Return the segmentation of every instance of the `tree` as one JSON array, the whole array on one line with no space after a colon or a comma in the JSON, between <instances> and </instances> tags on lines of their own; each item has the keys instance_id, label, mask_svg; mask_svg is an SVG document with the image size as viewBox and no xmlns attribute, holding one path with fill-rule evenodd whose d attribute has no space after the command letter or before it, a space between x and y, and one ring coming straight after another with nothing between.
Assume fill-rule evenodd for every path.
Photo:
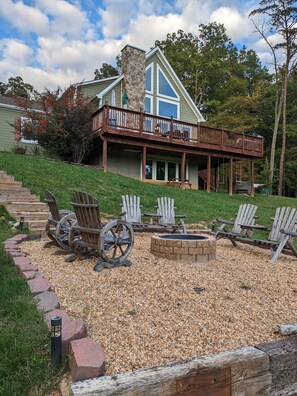
<instances>
[{"instance_id":1,"label":"tree","mask_svg":"<svg viewBox=\"0 0 297 396\"><path fill-rule=\"evenodd\" d=\"M121 59L119 54L116 58L116 67L106 63L103 63L100 69L101 70L95 69L94 74L95 75L94 80L111 77L116 76L117 76L120 74L121 66Z\"/></svg>"},{"instance_id":2,"label":"tree","mask_svg":"<svg viewBox=\"0 0 297 396\"><path fill-rule=\"evenodd\" d=\"M282 40L276 44L272 44L267 38L266 40L273 52L274 56L278 50L282 50L282 54L284 55L284 62L281 67L277 67L281 74L282 88L282 93L280 98L277 97L276 100L282 100L282 138L280 162L279 173L278 195L282 195L283 191L285 164L286 138L287 136L287 93L288 81L290 74L296 65L297 43L296 44L297 34L297 9L295 0L262 0L259 4L259 8L252 11L251 16L258 14L262 14L268 18L267 24L268 24L270 33L278 34ZM277 122L278 113L275 116Z\"/></svg>"},{"instance_id":3,"label":"tree","mask_svg":"<svg viewBox=\"0 0 297 396\"><path fill-rule=\"evenodd\" d=\"M18 97L30 99L38 97L38 93L31 84L27 83L23 81L22 77L18 76L9 78L7 85L6 83L0 82L0 92L2 95L9 96L18 96Z\"/></svg>"},{"instance_id":4,"label":"tree","mask_svg":"<svg viewBox=\"0 0 297 396\"><path fill-rule=\"evenodd\" d=\"M91 148L93 138L92 133L92 114L93 110L92 106L84 96L81 91L70 85L61 95L61 88L54 91L47 90L41 95L40 100L42 111L33 110L32 101L20 98L16 98L18 105L25 110L25 116L29 122L23 123L20 119L15 121L15 129L28 138L38 140L39 144L51 154L57 156L63 160L81 163L89 152Z\"/></svg>"}]
</instances>

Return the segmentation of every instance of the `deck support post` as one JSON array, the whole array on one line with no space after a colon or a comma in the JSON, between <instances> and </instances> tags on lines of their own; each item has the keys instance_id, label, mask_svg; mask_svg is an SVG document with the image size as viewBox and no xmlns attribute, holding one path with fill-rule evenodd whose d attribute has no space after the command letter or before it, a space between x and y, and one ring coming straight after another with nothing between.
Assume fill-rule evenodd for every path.
<instances>
[{"instance_id":1,"label":"deck support post","mask_svg":"<svg viewBox=\"0 0 297 396\"><path fill-rule=\"evenodd\" d=\"M254 161L251 161L250 164L250 196L253 197L254 197Z\"/></svg>"},{"instance_id":2,"label":"deck support post","mask_svg":"<svg viewBox=\"0 0 297 396\"><path fill-rule=\"evenodd\" d=\"M207 192L210 192L211 190L211 158L210 154L207 158Z\"/></svg>"},{"instance_id":3,"label":"deck support post","mask_svg":"<svg viewBox=\"0 0 297 396\"><path fill-rule=\"evenodd\" d=\"M233 194L233 160L231 157L229 164L229 196L232 196Z\"/></svg>"},{"instance_id":4,"label":"deck support post","mask_svg":"<svg viewBox=\"0 0 297 396\"><path fill-rule=\"evenodd\" d=\"M186 152L182 152L181 169L181 185L182 189L184 187L185 179L185 172L186 156Z\"/></svg>"},{"instance_id":5,"label":"deck support post","mask_svg":"<svg viewBox=\"0 0 297 396\"><path fill-rule=\"evenodd\" d=\"M215 192L218 192L219 188L219 167L218 165L215 169Z\"/></svg>"},{"instance_id":6,"label":"deck support post","mask_svg":"<svg viewBox=\"0 0 297 396\"><path fill-rule=\"evenodd\" d=\"M145 181L146 177L146 147L144 144L142 154L142 169L141 180L144 181Z\"/></svg>"},{"instance_id":7,"label":"deck support post","mask_svg":"<svg viewBox=\"0 0 297 396\"><path fill-rule=\"evenodd\" d=\"M103 169L104 172L107 172L107 141L105 138L103 141Z\"/></svg>"}]
</instances>

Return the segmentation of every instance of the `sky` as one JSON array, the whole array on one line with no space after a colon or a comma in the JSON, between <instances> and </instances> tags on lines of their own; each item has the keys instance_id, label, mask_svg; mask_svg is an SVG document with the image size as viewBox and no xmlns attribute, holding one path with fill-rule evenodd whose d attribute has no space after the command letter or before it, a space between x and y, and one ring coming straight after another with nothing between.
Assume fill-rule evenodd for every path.
<instances>
[{"instance_id":1,"label":"sky","mask_svg":"<svg viewBox=\"0 0 297 396\"><path fill-rule=\"evenodd\" d=\"M243 45L256 51L263 64L269 63L270 56L268 48L260 38L248 16L250 11L258 7L259 0L94 0L0 0L0 81L6 83L10 77L21 76L26 83L31 83L40 93L45 89L67 88L72 83L93 80L95 68L100 69L102 63L115 64L115 59L125 45L129 44L147 51L154 47L155 40L164 40L167 33L173 33L180 29L187 33L198 34L198 25L212 22L223 23L232 42L240 48Z\"/></svg>"}]
</instances>

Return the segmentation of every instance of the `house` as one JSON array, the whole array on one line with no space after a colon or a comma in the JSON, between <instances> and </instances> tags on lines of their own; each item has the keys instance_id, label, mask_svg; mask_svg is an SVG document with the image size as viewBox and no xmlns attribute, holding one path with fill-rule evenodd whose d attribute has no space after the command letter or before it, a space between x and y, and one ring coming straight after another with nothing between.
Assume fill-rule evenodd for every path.
<instances>
[{"instance_id":1,"label":"house","mask_svg":"<svg viewBox=\"0 0 297 396\"><path fill-rule=\"evenodd\" d=\"M0 151L14 149L20 146L28 151L33 151L38 145L37 141L26 139L15 134L15 129L13 125L16 119L21 119L21 122L25 120L24 112L16 103L14 98L9 96L4 96L0 95ZM38 104L34 105L34 110L40 110L40 106Z\"/></svg>"},{"instance_id":2,"label":"house","mask_svg":"<svg viewBox=\"0 0 297 396\"><path fill-rule=\"evenodd\" d=\"M146 54L143 50L127 45L123 49L121 55L122 75L115 77L84 82L76 85L99 107L93 116L93 130L96 144L92 159L105 170L152 183L175 185L197 189L204 183L208 192L212 188L217 190L220 176L219 172L223 164L228 166L228 183L229 194L233 193L234 163L243 160L250 162L250 194L254 195L254 161L263 155L263 138L203 126L204 119L159 47L154 48Z\"/></svg>"}]
</instances>

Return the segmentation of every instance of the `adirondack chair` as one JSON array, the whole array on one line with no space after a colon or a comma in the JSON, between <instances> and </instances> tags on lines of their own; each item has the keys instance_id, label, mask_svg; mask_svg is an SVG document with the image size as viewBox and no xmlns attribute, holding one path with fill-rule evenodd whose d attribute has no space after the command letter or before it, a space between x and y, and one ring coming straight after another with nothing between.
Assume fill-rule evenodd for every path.
<instances>
[{"instance_id":1,"label":"adirondack chair","mask_svg":"<svg viewBox=\"0 0 297 396\"><path fill-rule=\"evenodd\" d=\"M141 213L140 197L139 196L131 195L123 195L122 198L122 219L132 224L133 225L140 225L142 224L141 219L142 214Z\"/></svg>"},{"instance_id":2,"label":"adirondack chair","mask_svg":"<svg viewBox=\"0 0 297 396\"><path fill-rule=\"evenodd\" d=\"M257 206L250 204L243 204L239 206L239 208L235 220L231 221L219 218L216 220L222 225L218 229L215 236L217 240L221 238L227 238L231 241L234 246L237 246L236 239L239 237L252 237L252 229L244 228L241 227L241 224L254 225L255 221L255 217L257 209ZM231 230L227 227L232 225Z\"/></svg>"},{"instance_id":3,"label":"adirondack chair","mask_svg":"<svg viewBox=\"0 0 297 396\"><path fill-rule=\"evenodd\" d=\"M114 220L110 221L104 225L101 221L100 210L98 201L90 195L84 192L75 192L72 197L72 203L77 220L77 223L72 226L69 233L69 245L76 255L85 256L95 256L100 258L100 261L95 265L105 263L105 267L111 268L113 266L124 265L128 265L126 261L133 247L134 241L134 232L131 224L123 220ZM98 271L98 266L96 270Z\"/></svg>"},{"instance_id":4,"label":"adirondack chair","mask_svg":"<svg viewBox=\"0 0 297 396\"><path fill-rule=\"evenodd\" d=\"M160 226L172 228L173 232L178 230L182 232L182 233L186 233L186 228L184 222L186 215L176 215L175 212L174 199L167 197L161 197L156 199L158 204L157 208L158 222ZM178 224L175 222L178 221Z\"/></svg>"},{"instance_id":5,"label":"adirondack chair","mask_svg":"<svg viewBox=\"0 0 297 396\"><path fill-rule=\"evenodd\" d=\"M50 212L45 228L47 236L60 247L65 250L70 250L68 242L69 230L71 226L75 223L76 219L75 215L72 211L68 210L59 210L57 204L55 196L47 189L44 191L45 197L45 202L48 204Z\"/></svg>"},{"instance_id":6,"label":"adirondack chair","mask_svg":"<svg viewBox=\"0 0 297 396\"><path fill-rule=\"evenodd\" d=\"M271 228L269 227L257 225L250 225L242 224L242 227L246 229L263 230L270 231L267 240L263 239L257 239L249 238L243 241L257 246L265 248L269 248L272 252L272 257L271 261L274 262L277 260L281 252L286 253L292 253L297 257L297 251L292 242L292 237L297 235L296 230L297 224L297 209L289 207L281 207L276 209L273 223Z\"/></svg>"}]
</instances>

